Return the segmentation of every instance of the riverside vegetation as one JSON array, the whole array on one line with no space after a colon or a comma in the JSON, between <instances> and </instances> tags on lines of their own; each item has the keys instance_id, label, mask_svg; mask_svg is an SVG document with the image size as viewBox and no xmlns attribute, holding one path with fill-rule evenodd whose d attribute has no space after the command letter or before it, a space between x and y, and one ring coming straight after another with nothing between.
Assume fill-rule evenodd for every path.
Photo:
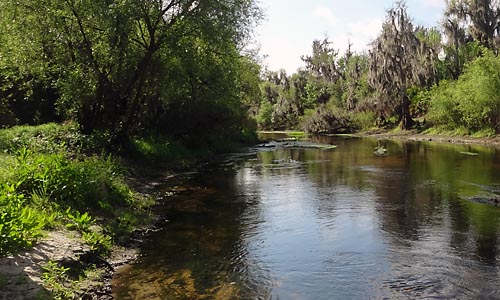
<instances>
[{"instance_id":1,"label":"riverside vegetation","mask_svg":"<svg viewBox=\"0 0 500 300\"><path fill-rule=\"evenodd\" d=\"M417 129L462 134L491 135L500 133L500 73L499 42L500 6L496 1L448 0L442 27L426 28L413 25L402 1L389 10L381 32L367 53L355 53L349 49L342 56L327 39L314 41L312 54L303 57L306 66L289 77L284 71L274 72L263 70L255 51L248 50L253 30L264 14L255 0L91 1L66 1L5 0L0 3L0 128L0 209L0 258L33 245L46 231L62 227L77 231L96 255L107 255L114 244L120 244L135 229L148 219L153 201L133 190L127 180L138 171L129 166L147 163L173 168L185 167L219 152L231 151L243 144L255 142L256 130L298 129L313 133L342 133L381 128ZM70 298L75 295L59 284L68 269L49 263L46 280L58 298ZM0 275L0 287L6 283Z\"/></svg>"},{"instance_id":2,"label":"riverside vegetation","mask_svg":"<svg viewBox=\"0 0 500 300\"><path fill-rule=\"evenodd\" d=\"M498 52L500 45L500 37L497 30L500 25L500 6L497 1L451 0L446 2L446 7L439 27L429 28L414 25L403 2L398 2L387 13L386 19L378 36L371 44L367 52L355 53L350 44L343 55L335 48L343 45L334 45L327 39L313 41L312 54L301 56L306 66L290 76L283 70L278 72L266 71L261 87L262 98L255 106L253 112L261 129L270 130L298 129L313 133L345 133L371 130L380 128L391 129L399 127L405 130L410 129L426 132L465 135L490 136L500 133L500 73Z\"/></svg>"},{"instance_id":3,"label":"riverside vegetation","mask_svg":"<svg viewBox=\"0 0 500 300\"><path fill-rule=\"evenodd\" d=\"M113 246L126 240L130 232L148 221L152 199L132 190L129 179L137 175L138 169L129 166L159 165L180 168L255 139L255 126L246 113L250 101L258 92L260 68L253 51L246 48L255 25L261 18L262 12L254 0L221 1L217 0L131 1L61 1L7 0L0 3L0 128L0 207L0 258L35 244L49 230L65 227L78 232L93 254L100 257L107 255ZM45 268L45 286L57 300L82 297L69 282L67 266L48 264ZM5 292L11 280L0 274L0 287Z\"/></svg>"}]
</instances>

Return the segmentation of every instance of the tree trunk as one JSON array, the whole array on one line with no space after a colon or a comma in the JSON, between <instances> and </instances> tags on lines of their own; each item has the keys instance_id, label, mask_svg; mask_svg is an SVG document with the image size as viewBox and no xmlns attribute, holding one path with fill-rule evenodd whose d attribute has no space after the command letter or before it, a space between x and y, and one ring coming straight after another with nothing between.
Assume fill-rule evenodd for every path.
<instances>
[{"instance_id":1,"label":"tree trunk","mask_svg":"<svg viewBox=\"0 0 500 300\"><path fill-rule=\"evenodd\" d=\"M414 124L414 122L411 117L410 112L410 103L409 99L407 95L403 95L402 106L402 118L401 127L404 131L405 130L411 129Z\"/></svg>"}]
</instances>

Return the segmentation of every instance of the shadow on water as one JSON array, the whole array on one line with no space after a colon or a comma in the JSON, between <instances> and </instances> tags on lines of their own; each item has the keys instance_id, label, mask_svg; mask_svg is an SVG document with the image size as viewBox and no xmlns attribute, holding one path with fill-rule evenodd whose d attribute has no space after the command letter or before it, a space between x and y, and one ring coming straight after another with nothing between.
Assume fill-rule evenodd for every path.
<instances>
[{"instance_id":1,"label":"shadow on water","mask_svg":"<svg viewBox=\"0 0 500 300\"><path fill-rule=\"evenodd\" d=\"M138 262L121 270L114 278L114 292L117 299L378 299L390 298L500 299L498 284L500 254L499 249L500 210L496 207L469 200L498 197L500 193L500 152L494 148L338 137L316 137L313 142L338 145L336 149L300 149L277 147L256 152L233 166L228 165L185 180L179 194L166 199L161 211L166 222L160 230L149 235ZM387 149L383 156L375 155L374 150L380 148Z\"/></svg>"}]
</instances>

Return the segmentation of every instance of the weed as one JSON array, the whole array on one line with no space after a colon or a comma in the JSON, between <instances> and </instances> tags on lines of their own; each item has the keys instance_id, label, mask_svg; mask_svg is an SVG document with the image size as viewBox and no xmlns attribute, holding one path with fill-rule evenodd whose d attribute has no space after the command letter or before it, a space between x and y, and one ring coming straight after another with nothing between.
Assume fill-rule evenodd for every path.
<instances>
[{"instance_id":1,"label":"weed","mask_svg":"<svg viewBox=\"0 0 500 300\"><path fill-rule=\"evenodd\" d=\"M68 208L66 211L66 216L68 217L69 221L69 223L65 225L69 229L73 230L77 230L81 232L85 232L90 231L90 227L94 224L94 221L90 215L86 211L83 215L78 211Z\"/></svg>"},{"instance_id":2,"label":"weed","mask_svg":"<svg viewBox=\"0 0 500 300\"><path fill-rule=\"evenodd\" d=\"M25 205L24 196L16 193L15 186L4 184L0 186L0 255L9 253L19 248L31 246L34 241L42 235L41 230L46 224L47 220L34 209Z\"/></svg>"},{"instance_id":3,"label":"weed","mask_svg":"<svg viewBox=\"0 0 500 300\"><path fill-rule=\"evenodd\" d=\"M88 246L89 244L89 246L91 250L100 254L107 254L110 252L112 245L112 238L108 235L98 232L93 231L89 231L87 232L83 232L82 235L83 239Z\"/></svg>"},{"instance_id":4,"label":"weed","mask_svg":"<svg viewBox=\"0 0 500 300\"><path fill-rule=\"evenodd\" d=\"M42 280L47 289L49 289L52 293L53 299L57 300L76 299L77 294L76 291L76 282L70 280L67 274L69 268L66 268L53 261L49 261L46 265L42 267L43 271Z\"/></svg>"}]
</instances>

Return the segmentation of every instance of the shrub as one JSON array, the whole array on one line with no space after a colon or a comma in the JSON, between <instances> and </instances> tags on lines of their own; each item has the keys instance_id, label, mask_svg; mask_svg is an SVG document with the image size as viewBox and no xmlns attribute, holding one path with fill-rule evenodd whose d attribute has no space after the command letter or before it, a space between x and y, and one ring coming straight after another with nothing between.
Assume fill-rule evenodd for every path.
<instances>
[{"instance_id":1,"label":"shrub","mask_svg":"<svg viewBox=\"0 0 500 300\"><path fill-rule=\"evenodd\" d=\"M16 188L12 185L3 184L0 188L0 257L17 249L30 246L35 240L41 236L41 229L45 226L48 219L41 213L28 206L27 206L23 195L16 193Z\"/></svg>"},{"instance_id":2,"label":"shrub","mask_svg":"<svg viewBox=\"0 0 500 300\"><path fill-rule=\"evenodd\" d=\"M352 120L352 116L348 113L334 106L330 107L326 105L323 105L312 111L307 112L302 120L302 126L304 130L308 133L348 133L354 131L355 127Z\"/></svg>"},{"instance_id":3,"label":"shrub","mask_svg":"<svg viewBox=\"0 0 500 300\"><path fill-rule=\"evenodd\" d=\"M446 127L450 129L464 126L470 133L491 129L500 134L500 93L500 58L490 52L485 50L482 57L478 58L469 65L463 75L455 82L446 82L434 90L432 98L432 104L428 117L434 124Z\"/></svg>"},{"instance_id":4,"label":"shrub","mask_svg":"<svg viewBox=\"0 0 500 300\"><path fill-rule=\"evenodd\" d=\"M110 205L126 206L132 198L132 193L123 181L119 167L109 156L106 160L95 157L91 157L81 161L71 161L62 154L36 154L24 148L18 152L18 163L13 167L14 180L19 183L18 192L29 196L35 191L43 190L49 191L48 198L63 207L72 207L78 210L86 211L91 210L106 210Z\"/></svg>"},{"instance_id":5,"label":"shrub","mask_svg":"<svg viewBox=\"0 0 500 300\"><path fill-rule=\"evenodd\" d=\"M369 111L362 111L364 112L359 112L354 114L353 117L353 125L358 128L363 130L367 130L372 128L376 126L377 118L377 116L375 112Z\"/></svg>"}]
</instances>

